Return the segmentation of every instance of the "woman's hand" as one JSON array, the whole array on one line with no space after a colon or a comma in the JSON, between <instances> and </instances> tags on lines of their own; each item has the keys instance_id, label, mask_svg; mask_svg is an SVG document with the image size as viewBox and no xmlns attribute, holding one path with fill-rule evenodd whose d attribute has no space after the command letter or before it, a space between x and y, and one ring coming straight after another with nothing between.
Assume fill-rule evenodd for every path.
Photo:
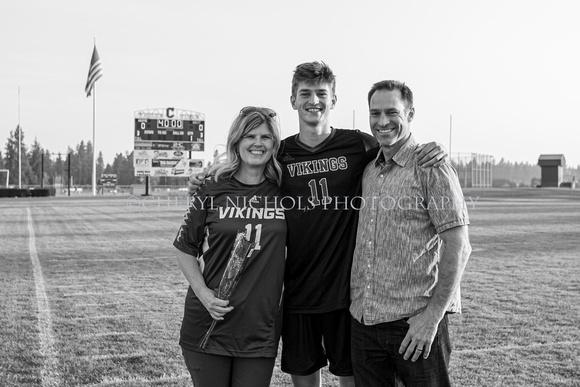
<instances>
[{"instance_id":1,"label":"woman's hand","mask_svg":"<svg viewBox=\"0 0 580 387\"><path fill-rule=\"evenodd\" d=\"M216 297L216 293L207 287L199 265L195 257L176 249L176 258L181 269L195 294L201 302L203 306L207 309L213 319L218 320L224 320L223 316L233 310L233 306L229 306L229 301L220 299Z\"/></svg>"},{"instance_id":2,"label":"woman's hand","mask_svg":"<svg viewBox=\"0 0 580 387\"><path fill-rule=\"evenodd\" d=\"M196 294L204 306L208 311L213 319L218 320L223 320L225 315L226 314L233 310L233 306L229 306L229 300L222 300L216 297L215 292L204 286L204 289L200 289L199 292L201 294Z\"/></svg>"}]
</instances>

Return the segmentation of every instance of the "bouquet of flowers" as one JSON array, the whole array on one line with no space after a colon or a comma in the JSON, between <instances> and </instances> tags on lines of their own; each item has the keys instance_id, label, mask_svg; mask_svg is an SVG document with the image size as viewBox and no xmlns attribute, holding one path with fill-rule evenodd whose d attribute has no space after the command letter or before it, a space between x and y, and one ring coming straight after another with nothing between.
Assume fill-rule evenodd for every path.
<instances>
[{"instance_id":1,"label":"bouquet of flowers","mask_svg":"<svg viewBox=\"0 0 580 387\"><path fill-rule=\"evenodd\" d=\"M247 262L254 251L255 245L256 244L246 239L245 231L238 231L233 246L230 257L223 275L222 276L219 287L217 291L217 298L224 300L228 300L240 279ZM198 346L204 349L210 336L216 324L217 320L213 320L212 324Z\"/></svg>"}]
</instances>

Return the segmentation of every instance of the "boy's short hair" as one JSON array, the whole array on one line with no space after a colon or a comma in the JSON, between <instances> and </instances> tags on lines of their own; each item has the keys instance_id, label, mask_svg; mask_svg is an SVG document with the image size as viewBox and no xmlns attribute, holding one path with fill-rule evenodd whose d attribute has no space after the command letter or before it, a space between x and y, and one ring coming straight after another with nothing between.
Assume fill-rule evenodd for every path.
<instances>
[{"instance_id":1,"label":"boy's short hair","mask_svg":"<svg viewBox=\"0 0 580 387\"><path fill-rule=\"evenodd\" d=\"M298 85L301 82L311 85L316 85L322 83L328 83L331 87L333 95L335 94L335 90L336 78L329 66L321 61L315 61L313 62L308 62L298 65L294 71L294 74L292 80L292 96L296 97Z\"/></svg>"}]
</instances>

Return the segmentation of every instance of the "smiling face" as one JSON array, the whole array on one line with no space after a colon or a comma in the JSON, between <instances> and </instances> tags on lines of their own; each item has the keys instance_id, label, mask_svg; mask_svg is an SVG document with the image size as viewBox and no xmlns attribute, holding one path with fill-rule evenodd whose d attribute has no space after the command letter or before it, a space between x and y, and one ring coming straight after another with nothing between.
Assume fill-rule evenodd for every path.
<instances>
[{"instance_id":1,"label":"smiling face","mask_svg":"<svg viewBox=\"0 0 580 387\"><path fill-rule=\"evenodd\" d=\"M311 127L326 126L330 126L329 120L330 110L334 109L336 102L336 97L332 91L331 85L325 82L317 84L311 84L304 82L300 82L297 87L296 94L291 97L291 102L293 109L298 111L299 119L301 125L305 125Z\"/></svg>"},{"instance_id":2,"label":"smiling face","mask_svg":"<svg viewBox=\"0 0 580 387\"><path fill-rule=\"evenodd\" d=\"M402 97L400 90L377 90L371 97L369 103L369 121L371 130L374 136L382 147L389 147L394 145L401 140L406 138L410 132L410 123L413 119L414 109L407 109Z\"/></svg>"},{"instance_id":3,"label":"smiling face","mask_svg":"<svg viewBox=\"0 0 580 387\"><path fill-rule=\"evenodd\" d=\"M241 159L241 167L244 168L250 167L251 168L259 167L264 168L268 161L273 157L274 137L267 125L264 123L251 130L242 136L236 147Z\"/></svg>"}]
</instances>

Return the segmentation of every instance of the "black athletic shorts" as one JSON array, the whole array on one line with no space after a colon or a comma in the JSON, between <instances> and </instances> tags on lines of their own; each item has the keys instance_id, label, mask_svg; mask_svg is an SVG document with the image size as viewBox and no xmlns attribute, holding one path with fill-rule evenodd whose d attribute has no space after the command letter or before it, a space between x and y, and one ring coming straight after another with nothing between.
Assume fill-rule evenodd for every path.
<instances>
[{"instance_id":1,"label":"black athletic shorts","mask_svg":"<svg viewBox=\"0 0 580 387\"><path fill-rule=\"evenodd\" d=\"M353 376L351 359L350 318L350 311L346 308L326 313L316 314L298 314L284 313L282 332L282 350L281 369L286 373L303 376L310 375L330 363L329 371L336 376Z\"/></svg>"}]
</instances>

